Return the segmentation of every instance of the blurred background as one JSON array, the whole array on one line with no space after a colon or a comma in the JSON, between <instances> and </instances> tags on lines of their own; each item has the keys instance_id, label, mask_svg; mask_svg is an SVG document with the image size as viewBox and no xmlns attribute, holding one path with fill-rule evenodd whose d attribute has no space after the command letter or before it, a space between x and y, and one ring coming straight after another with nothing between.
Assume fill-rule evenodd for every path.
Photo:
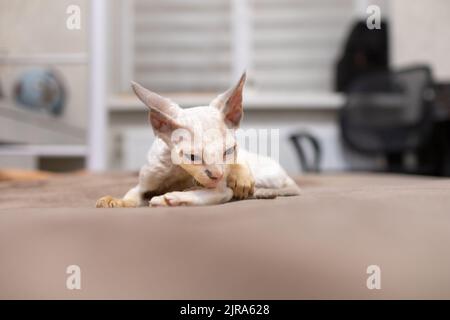
<instances>
[{"instance_id":1,"label":"blurred background","mask_svg":"<svg viewBox=\"0 0 450 320\"><path fill-rule=\"evenodd\" d=\"M135 80L152 90L169 97L184 107L208 104L212 98L229 87L246 68L248 76L245 97L245 117L242 128L279 129L279 155L281 164L292 174L303 172L370 171L450 176L450 21L447 16L450 11L450 2L445 0L392 0L388 1L338 0L83 0L0 0L0 169L17 168L60 172L78 170L138 170L154 137L147 122L147 110L130 91L130 81ZM377 26L377 13L382 20Z\"/></svg>"}]
</instances>

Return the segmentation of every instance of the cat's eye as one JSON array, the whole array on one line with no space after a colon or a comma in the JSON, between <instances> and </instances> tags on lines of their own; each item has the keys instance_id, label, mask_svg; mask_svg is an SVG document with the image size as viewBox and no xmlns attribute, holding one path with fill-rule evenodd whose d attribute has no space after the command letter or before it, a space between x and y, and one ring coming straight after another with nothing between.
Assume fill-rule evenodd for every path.
<instances>
[{"instance_id":1,"label":"cat's eye","mask_svg":"<svg viewBox=\"0 0 450 320\"><path fill-rule=\"evenodd\" d=\"M235 146L229 148L224 152L224 156L232 154L234 152Z\"/></svg>"},{"instance_id":2,"label":"cat's eye","mask_svg":"<svg viewBox=\"0 0 450 320\"><path fill-rule=\"evenodd\" d=\"M193 162L195 162L200 161L200 157L194 154L185 154L185 157L189 160Z\"/></svg>"}]
</instances>

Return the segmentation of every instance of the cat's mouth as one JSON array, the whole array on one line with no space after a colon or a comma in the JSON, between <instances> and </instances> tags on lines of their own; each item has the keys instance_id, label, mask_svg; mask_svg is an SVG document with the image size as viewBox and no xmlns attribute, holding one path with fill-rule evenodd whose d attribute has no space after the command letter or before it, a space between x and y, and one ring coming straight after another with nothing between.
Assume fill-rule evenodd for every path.
<instances>
[{"instance_id":1,"label":"cat's mouth","mask_svg":"<svg viewBox=\"0 0 450 320\"><path fill-rule=\"evenodd\" d=\"M214 188L218 186L216 185L218 185L220 181L215 180L217 181L212 181L205 184L202 184L207 188Z\"/></svg>"},{"instance_id":2,"label":"cat's mouth","mask_svg":"<svg viewBox=\"0 0 450 320\"><path fill-rule=\"evenodd\" d=\"M198 181L203 187L208 188L215 188L219 185L222 180L223 179L219 179L217 180L200 181Z\"/></svg>"}]
</instances>

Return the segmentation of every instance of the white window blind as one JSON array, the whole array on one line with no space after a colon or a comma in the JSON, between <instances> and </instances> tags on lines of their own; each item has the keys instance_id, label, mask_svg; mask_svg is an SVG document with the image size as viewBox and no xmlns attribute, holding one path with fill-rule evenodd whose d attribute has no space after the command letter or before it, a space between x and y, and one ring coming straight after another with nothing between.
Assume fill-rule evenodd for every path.
<instances>
[{"instance_id":1,"label":"white window blind","mask_svg":"<svg viewBox=\"0 0 450 320\"><path fill-rule=\"evenodd\" d=\"M255 89L277 91L331 91L333 82L334 64L337 59L341 45L350 24L354 1L349 0L251 0L253 16L253 78Z\"/></svg>"},{"instance_id":2,"label":"white window blind","mask_svg":"<svg viewBox=\"0 0 450 320\"><path fill-rule=\"evenodd\" d=\"M228 87L232 81L233 67L243 65L235 60L240 56L233 53L233 47L240 46L237 42L245 40L250 42L249 57L240 57L248 62L249 80L248 84L256 90L271 91L331 91L335 62L352 18L355 0L239 0L247 2L247 22L250 27L246 37L239 37L239 29L233 29L231 24L237 21L232 7L240 2L229 0L134 0L133 11L133 78L155 91L162 92L213 92L221 91Z\"/></svg>"},{"instance_id":3,"label":"white window blind","mask_svg":"<svg viewBox=\"0 0 450 320\"><path fill-rule=\"evenodd\" d=\"M158 92L184 92L219 91L229 86L230 82L231 68L230 1L226 0L134 0L134 25L135 29L134 40L134 78L146 86Z\"/></svg>"}]
</instances>

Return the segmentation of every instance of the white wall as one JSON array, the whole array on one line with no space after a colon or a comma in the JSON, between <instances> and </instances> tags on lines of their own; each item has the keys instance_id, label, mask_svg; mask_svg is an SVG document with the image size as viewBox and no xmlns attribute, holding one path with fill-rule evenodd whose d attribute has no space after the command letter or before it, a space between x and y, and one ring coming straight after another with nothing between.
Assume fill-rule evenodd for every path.
<instances>
[{"instance_id":1,"label":"white wall","mask_svg":"<svg viewBox=\"0 0 450 320\"><path fill-rule=\"evenodd\" d=\"M420 0L390 0L391 29L392 59L394 66L398 67L418 63L426 63L431 65L436 79L443 81L450 81L450 1L446 0L432 0L428 1Z\"/></svg>"}]
</instances>

